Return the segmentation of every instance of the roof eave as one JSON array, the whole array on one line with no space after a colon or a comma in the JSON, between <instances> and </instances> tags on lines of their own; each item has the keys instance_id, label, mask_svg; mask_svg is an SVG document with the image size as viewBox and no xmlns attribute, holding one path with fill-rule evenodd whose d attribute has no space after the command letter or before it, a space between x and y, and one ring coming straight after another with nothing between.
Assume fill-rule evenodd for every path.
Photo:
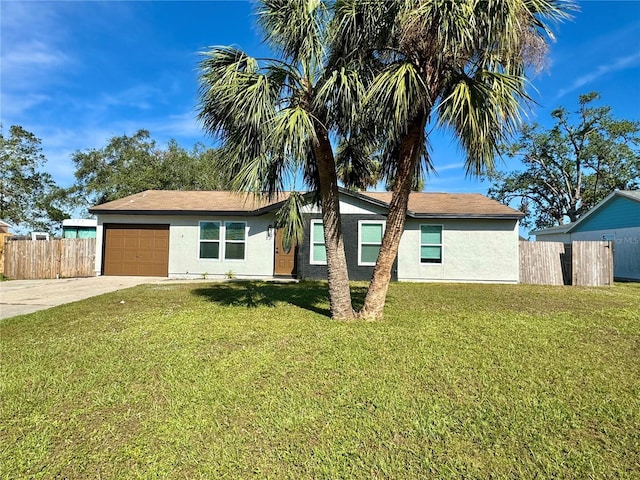
<instances>
[{"instance_id":1,"label":"roof eave","mask_svg":"<svg viewBox=\"0 0 640 480\"><path fill-rule=\"evenodd\" d=\"M525 217L524 215L510 214L460 214L430 213L426 214L414 213L408 213L408 217L419 219L425 218L428 219L476 219L499 220L519 220Z\"/></svg>"},{"instance_id":2,"label":"roof eave","mask_svg":"<svg viewBox=\"0 0 640 480\"><path fill-rule=\"evenodd\" d=\"M561 226L552 227L533 230L529 231L529 235L538 235L543 234L541 235L558 234L565 234L575 225L571 223Z\"/></svg>"},{"instance_id":3,"label":"roof eave","mask_svg":"<svg viewBox=\"0 0 640 480\"><path fill-rule=\"evenodd\" d=\"M249 211L232 211L210 210L111 210L89 209L89 213L103 215L172 215L183 216L204 215L209 216L213 215L230 216L259 216L269 212L271 209L262 208L257 210Z\"/></svg>"},{"instance_id":4,"label":"roof eave","mask_svg":"<svg viewBox=\"0 0 640 480\"><path fill-rule=\"evenodd\" d=\"M407 216L413 218L440 218L463 219L475 218L480 219L510 219L519 220L525 217L525 214L518 212L519 213L493 214L454 214L432 213L417 213L411 210L407 210ZM367 196L366 193L355 192L340 188L340 193L349 195L375 205L389 209L389 203Z\"/></svg>"},{"instance_id":5,"label":"roof eave","mask_svg":"<svg viewBox=\"0 0 640 480\"><path fill-rule=\"evenodd\" d=\"M621 191L617 191L617 194L631 200L638 202L640 202L640 198L636 195L632 194L639 192L637 191L619 190Z\"/></svg>"},{"instance_id":6,"label":"roof eave","mask_svg":"<svg viewBox=\"0 0 640 480\"><path fill-rule=\"evenodd\" d=\"M389 209L389 203L374 198L366 195L366 193L354 192L346 189L342 187L339 187L340 194L345 194L354 198L356 198L374 205Z\"/></svg>"}]
</instances>

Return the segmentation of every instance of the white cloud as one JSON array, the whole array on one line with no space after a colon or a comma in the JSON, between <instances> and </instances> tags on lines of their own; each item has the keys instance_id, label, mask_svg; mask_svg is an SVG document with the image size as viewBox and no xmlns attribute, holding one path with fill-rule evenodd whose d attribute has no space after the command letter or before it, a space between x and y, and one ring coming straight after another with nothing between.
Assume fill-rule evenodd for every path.
<instances>
[{"instance_id":1,"label":"white cloud","mask_svg":"<svg viewBox=\"0 0 640 480\"><path fill-rule=\"evenodd\" d=\"M198 124L193 111L187 111L183 113L169 115L164 118L152 118L141 120L117 120L104 124L97 125L80 122L73 127L61 127L52 125L24 123L23 127L29 131L34 132L42 141L43 152L48 161L43 168L49 172L60 186L67 187L73 183L75 170L71 157L74 152L90 149L100 149L107 145L108 140L115 136L132 135L141 128L149 130L152 138L156 140L160 146L164 147L170 138L175 138L182 147L189 148L197 141L210 144L203 131Z\"/></svg>"},{"instance_id":2,"label":"white cloud","mask_svg":"<svg viewBox=\"0 0 640 480\"><path fill-rule=\"evenodd\" d=\"M0 22L0 41L2 45L0 52L0 62L2 66L2 110L3 122L7 122L7 116L21 116L28 110L50 99L50 95L46 93L48 85L56 81L60 73L67 71L73 63L73 57L63 49L65 30L59 23L58 5L39 2L33 5L26 2L2 2L2 16Z\"/></svg>"},{"instance_id":3,"label":"white cloud","mask_svg":"<svg viewBox=\"0 0 640 480\"><path fill-rule=\"evenodd\" d=\"M10 71L19 68L38 68L56 67L65 63L68 61L68 56L58 49L42 41L36 40L32 40L15 45L6 52L3 48L2 57L2 66Z\"/></svg>"},{"instance_id":4,"label":"white cloud","mask_svg":"<svg viewBox=\"0 0 640 480\"><path fill-rule=\"evenodd\" d=\"M0 118L3 121L8 120L12 117L17 117L21 116L29 109L37 105L44 103L50 99L49 95L37 93L27 93L15 94L4 91L2 93L2 100L0 104Z\"/></svg>"},{"instance_id":5,"label":"white cloud","mask_svg":"<svg viewBox=\"0 0 640 480\"><path fill-rule=\"evenodd\" d=\"M116 106L121 106L134 107L140 109L150 109L154 104L161 103L166 93L161 88L150 85L138 85L126 89L120 92L104 94L101 101L99 103L103 106L107 107Z\"/></svg>"},{"instance_id":6,"label":"white cloud","mask_svg":"<svg viewBox=\"0 0 640 480\"><path fill-rule=\"evenodd\" d=\"M436 172L439 173L450 170L460 170L464 169L465 166L463 162L457 162L455 163L451 163L441 166L435 165Z\"/></svg>"},{"instance_id":7,"label":"white cloud","mask_svg":"<svg viewBox=\"0 0 640 480\"><path fill-rule=\"evenodd\" d=\"M608 74L636 66L640 64L640 52L637 52L631 55L619 58L610 63L599 66L594 70L577 78L567 87L560 90L556 96L556 100L561 98L567 94L593 82Z\"/></svg>"},{"instance_id":8,"label":"white cloud","mask_svg":"<svg viewBox=\"0 0 640 480\"><path fill-rule=\"evenodd\" d=\"M153 131L173 137L188 137L190 138L205 137L205 133L197 120L195 111L188 111L188 112L181 114L170 115L165 119L158 120L154 122Z\"/></svg>"}]
</instances>

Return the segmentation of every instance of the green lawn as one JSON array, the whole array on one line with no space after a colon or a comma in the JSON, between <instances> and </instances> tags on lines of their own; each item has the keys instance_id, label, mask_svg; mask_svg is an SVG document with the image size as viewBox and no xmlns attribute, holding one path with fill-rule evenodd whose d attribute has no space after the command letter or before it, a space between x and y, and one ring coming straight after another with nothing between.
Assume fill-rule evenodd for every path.
<instances>
[{"instance_id":1,"label":"green lawn","mask_svg":"<svg viewBox=\"0 0 640 480\"><path fill-rule=\"evenodd\" d=\"M390 287L385 322L334 322L327 317L326 284L223 283L209 284L147 285L0 322L1 353L0 472L2 478L240 478L640 478L640 284L622 284L607 288L480 285L394 284ZM365 285L354 284L354 297L361 303Z\"/></svg>"}]
</instances>

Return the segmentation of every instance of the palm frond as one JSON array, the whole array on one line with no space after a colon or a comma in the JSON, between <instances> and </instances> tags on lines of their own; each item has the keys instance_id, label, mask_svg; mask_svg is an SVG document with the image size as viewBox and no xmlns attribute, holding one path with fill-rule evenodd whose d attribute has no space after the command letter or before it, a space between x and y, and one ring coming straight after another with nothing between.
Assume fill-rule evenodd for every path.
<instances>
[{"instance_id":1,"label":"palm frond","mask_svg":"<svg viewBox=\"0 0 640 480\"><path fill-rule=\"evenodd\" d=\"M497 154L500 143L513 133L520 122L523 109L523 103L530 100L523 88L524 78L486 71L481 71L475 77L459 76L450 86L438 108L439 115L438 125L452 127L461 145L467 154L466 169L468 175L482 175L494 169L494 159Z\"/></svg>"},{"instance_id":2,"label":"palm frond","mask_svg":"<svg viewBox=\"0 0 640 480\"><path fill-rule=\"evenodd\" d=\"M291 159L291 161L299 165L303 157L308 151L310 146L317 143L317 139L314 124L315 120L307 110L300 105L293 105L288 107L280 109L275 116L269 136L269 142L273 146L275 151L281 152L283 156Z\"/></svg>"},{"instance_id":3,"label":"palm frond","mask_svg":"<svg viewBox=\"0 0 640 480\"><path fill-rule=\"evenodd\" d=\"M400 19L400 45L403 51L418 53L422 57L429 56L437 58L447 55L454 57L458 56L460 52L468 48L469 43L474 41L474 33L478 33L474 25L476 21L474 13L474 5L480 3L473 0L435 0L426 2L413 2L405 7L405 10ZM486 5L493 2L482 2Z\"/></svg>"},{"instance_id":4,"label":"palm frond","mask_svg":"<svg viewBox=\"0 0 640 480\"><path fill-rule=\"evenodd\" d=\"M332 32L331 41L333 50L337 56L371 59L374 52L379 55L381 51L393 46L386 42L395 37L394 31L397 27L397 17L406 2L400 1L373 1L351 0L336 0L334 7L334 20L332 24Z\"/></svg>"},{"instance_id":5,"label":"palm frond","mask_svg":"<svg viewBox=\"0 0 640 480\"><path fill-rule=\"evenodd\" d=\"M275 114L277 103L284 85L277 83L278 78L261 72L257 60L236 49L229 47L215 47L203 53L203 59L200 64L198 118L209 133L224 138L240 126L250 135L257 135L264 125L268 125Z\"/></svg>"},{"instance_id":6,"label":"palm frond","mask_svg":"<svg viewBox=\"0 0 640 480\"><path fill-rule=\"evenodd\" d=\"M275 218L275 227L283 230L282 243L282 247L287 251L291 249L294 245L298 245L303 242L304 234L304 225L303 208L306 203L304 194L296 191L292 191L287 199L276 213Z\"/></svg>"},{"instance_id":7,"label":"palm frond","mask_svg":"<svg viewBox=\"0 0 640 480\"><path fill-rule=\"evenodd\" d=\"M339 180L343 183L346 188L354 188L360 190L365 190L374 186L381 180L380 161L376 153L377 145L372 138L363 133L343 139L338 145L336 155L337 172Z\"/></svg>"},{"instance_id":8,"label":"palm frond","mask_svg":"<svg viewBox=\"0 0 640 480\"><path fill-rule=\"evenodd\" d=\"M260 24L262 25L266 41L275 49L281 52L284 57L294 63L305 62L311 59L321 60L325 56L326 33L326 26L329 16L329 12L323 0L262 0L257 12Z\"/></svg>"},{"instance_id":9,"label":"palm frond","mask_svg":"<svg viewBox=\"0 0 640 480\"><path fill-rule=\"evenodd\" d=\"M392 64L376 78L364 100L365 106L371 114L374 123L389 136L396 139L405 133L410 122L418 113L427 111L430 107L430 101L428 89L415 65L407 61Z\"/></svg>"},{"instance_id":10,"label":"palm frond","mask_svg":"<svg viewBox=\"0 0 640 480\"><path fill-rule=\"evenodd\" d=\"M380 161L379 169L379 174L380 180L385 182L385 189L391 191L395 182L397 162L399 154L399 146L398 142L389 141L383 144L381 152L378 157ZM420 145L420 149L419 158L414 167L412 186L411 187L413 191L421 191L424 187L426 179L432 174L438 175L432 161L428 136L424 135L424 140Z\"/></svg>"},{"instance_id":11,"label":"palm frond","mask_svg":"<svg viewBox=\"0 0 640 480\"><path fill-rule=\"evenodd\" d=\"M364 80L356 69L351 66L339 66L329 72L318 87L314 100L314 109L319 110L323 109L327 110L326 117L332 124L336 126L341 133L349 131L352 127L358 123L366 90Z\"/></svg>"}]
</instances>

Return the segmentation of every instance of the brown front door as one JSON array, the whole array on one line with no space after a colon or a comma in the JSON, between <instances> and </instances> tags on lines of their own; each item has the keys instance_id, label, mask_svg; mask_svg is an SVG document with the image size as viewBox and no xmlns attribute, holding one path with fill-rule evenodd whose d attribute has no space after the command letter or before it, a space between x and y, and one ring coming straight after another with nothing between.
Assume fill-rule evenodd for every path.
<instances>
[{"instance_id":1,"label":"brown front door","mask_svg":"<svg viewBox=\"0 0 640 480\"><path fill-rule=\"evenodd\" d=\"M168 276L169 230L169 225L143 225L109 224L105 227L103 275L150 276Z\"/></svg>"},{"instance_id":2,"label":"brown front door","mask_svg":"<svg viewBox=\"0 0 640 480\"><path fill-rule=\"evenodd\" d=\"M292 246L287 252L282 246L283 232L282 228L276 231L275 246L275 264L274 273L275 275L294 276L296 273L296 247Z\"/></svg>"}]
</instances>

